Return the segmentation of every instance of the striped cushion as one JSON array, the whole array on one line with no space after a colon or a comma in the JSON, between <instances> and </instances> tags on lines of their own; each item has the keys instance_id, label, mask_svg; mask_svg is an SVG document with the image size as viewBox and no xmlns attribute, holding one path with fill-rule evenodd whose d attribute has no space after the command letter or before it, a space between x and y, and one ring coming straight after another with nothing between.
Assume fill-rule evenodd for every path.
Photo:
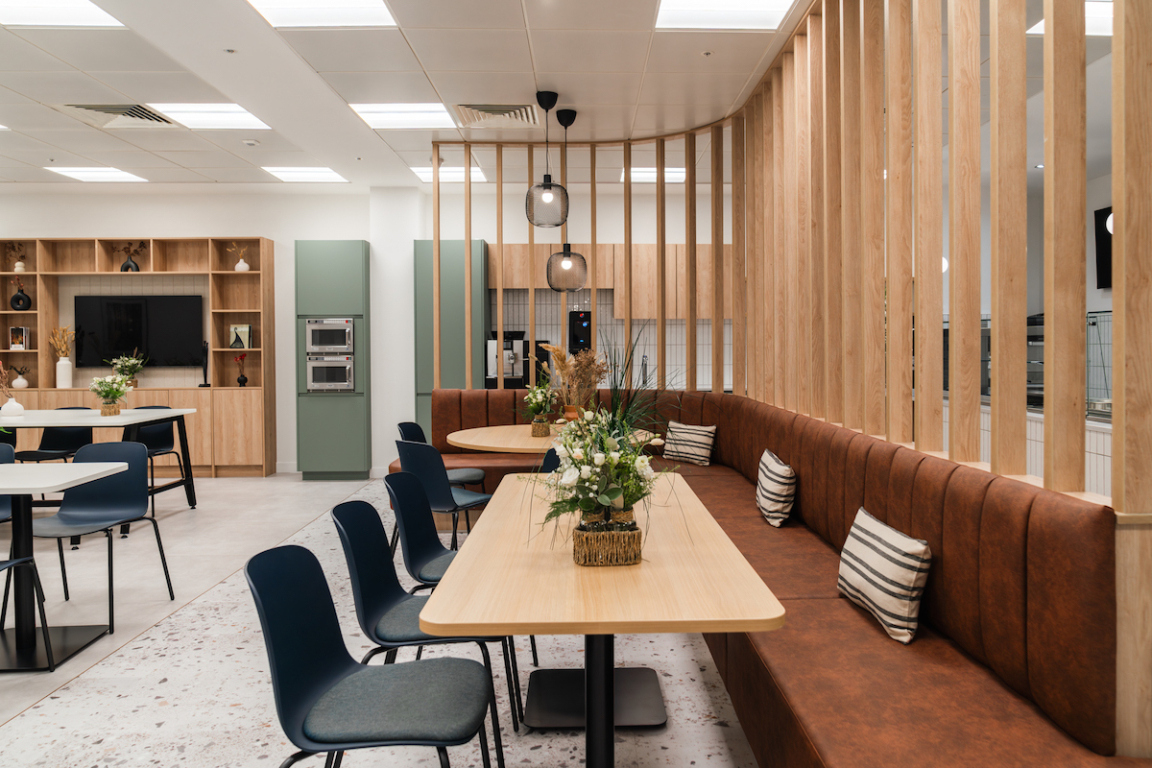
<instances>
[{"instance_id":1,"label":"striped cushion","mask_svg":"<svg viewBox=\"0 0 1152 768\"><path fill-rule=\"evenodd\" d=\"M857 514L841 554L838 584L839 592L873 615L892 638L906 644L911 642L918 626L918 612L929 570L931 553L927 542L909 537L874 518L861 507Z\"/></svg>"},{"instance_id":2,"label":"striped cushion","mask_svg":"<svg viewBox=\"0 0 1152 768\"><path fill-rule=\"evenodd\" d=\"M767 521L774 527L780 527L792 511L796 487L796 478L793 469L769 450L765 450L759 464L756 498L757 505Z\"/></svg>"},{"instance_id":3,"label":"striped cushion","mask_svg":"<svg viewBox=\"0 0 1152 768\"><path fill-rule=\"evenodd\" d=\"M664 458L671 461L681 461L701 466L709 466L716 426L700 426L688 425L669 420L664 454Z\"/></svg>"}]
</instances>

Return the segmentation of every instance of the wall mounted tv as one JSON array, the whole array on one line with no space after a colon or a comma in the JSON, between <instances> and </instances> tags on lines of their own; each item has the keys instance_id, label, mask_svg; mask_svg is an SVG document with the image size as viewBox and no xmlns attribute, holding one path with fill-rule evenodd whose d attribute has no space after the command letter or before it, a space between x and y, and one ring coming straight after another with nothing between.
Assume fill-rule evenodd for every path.
<instances>
[{"instance_id":1,"label":"wall mounted tv","mask_svg":"<svg viewBox=\"0 0 1152 768\"><path fill-rule=\"evenodd\" d=\"M151 367L202 367L205 355L203 340L203 298L199 296L168 296L76 296L75 301L76 367L107 367L106 361L138 350L149 359Z\"/></svg>"}]
</instances>

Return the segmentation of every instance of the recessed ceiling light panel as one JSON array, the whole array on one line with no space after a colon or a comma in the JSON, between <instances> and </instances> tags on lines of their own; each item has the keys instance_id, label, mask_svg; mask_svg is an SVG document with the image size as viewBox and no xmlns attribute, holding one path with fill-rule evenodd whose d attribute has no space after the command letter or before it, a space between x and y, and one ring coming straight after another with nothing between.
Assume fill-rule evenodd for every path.
<instances>
[{"instance_id":1,"label":"recessed ceiling light panel","mask_svg":"<svg viewBox=\"0 0 1152 768\"><path fill-rule=\"evenodd\" d=\"M440 183L464 183L464 167L441 167L439 175ZM412 171L425 183L433 183L432 168L428 167L411 167ZM487 181L480 167L471 167L471 182L476 183L482 183Z\"/></svg>"},{"instance_id":2,"label":"recessed ceiling light panel","mask_svg":"<svg viewBox=\"0 0 1152 768\"><path fill-rule=\"evenodd\" d=\"M391 27L397 24L382 0L249 0L250 4L265 17L272 26L281 28L354 27Z\"/></svg>"},{"instance_id":3,"label":"recessed ceiling light panel","mask_svg":"<svg viewBox=\"0 0 1152 768\"><path fill-rule=\"evenodd\" d=\"M656 23L656 28L688 29L776 30L792 5L792 0L661 0Z\"/></svg>"},{"instance_id":4,"label":"recessed ceiling light panel","mask_svg":"<svg viewBox=\"0 0 1152 768\"><path fill-rule=\"evenodd\" d=\"M269 126L237 104L148 104L149 107L192 130L226 130L243 129L270 130Z\"/></svg>"},{"instance_id":5,"label":"recessed ceiling light panel","mask_svg":"<svg viewBox=\"0 0 1152 768\"><path fill-rule=\"evenodd\" d=\"M0 25L13 26L56 27L123 27L119 21L89 0L0 0Z\"/></svg>"},{"instance_id":6,"label":"recessed ceiling light panel","mask_svg":"<svg viewBox=\"0 0 1152 768\"><path fill-rule=\"evenodd\" d=\"M304 183L347 183L347 180L328 167L263 167L265 171L285 182Z\"/></svg>"},{"instance_id":7,"label":"recessed ceiling light panel","mask_svg":"<svg viewBox=\"0 0 1152 768\"><path fill-rule=\"evenodd\" d=\"M147 180L116 168L106 167L74 167L70 168L60 167L45 167L45 169L83 182L146 182Z\"/></svg>"},{"instance_id":8,"label":"recessed ceiling light panel","mask_svg":"<svg viewBox=\"0 0 1152 768\"><path fill-rule=\"evenodd\" d=\"M352 104L351 106L371 128L379 130L394 129L421 130L447 128L451 129L457 126L445 106L440 103L395 103L393 104Z\"/></svg>"},{"instance_id":9,"label":"recessed ceiling light panel","mask_svg":"<svg viewBox=\"0 0 1152 768\"><path fill-rule=\"evenodd\" d=\"M634 167L630 170L633 183L657 183L657 169L650 167ZM665 167L665 183L683 183L686 178L686 168ZM620 182L624 183L624 171L622 168Z\"/></svg>"},{"instance_id":10,"label":"recessed ceiling light panel","mask_svg":"<svg viewBox=\"0 0 1152 768\"><path fill-rule=\"evenodd\" d=\"M1093 36L1108 37L1113 35L1113 5L1112 0L1085 0L1085 36ZM1044 19L1026 31L1028 35L1038 36L1044 33Z\"/></svg>"}]
</instances>

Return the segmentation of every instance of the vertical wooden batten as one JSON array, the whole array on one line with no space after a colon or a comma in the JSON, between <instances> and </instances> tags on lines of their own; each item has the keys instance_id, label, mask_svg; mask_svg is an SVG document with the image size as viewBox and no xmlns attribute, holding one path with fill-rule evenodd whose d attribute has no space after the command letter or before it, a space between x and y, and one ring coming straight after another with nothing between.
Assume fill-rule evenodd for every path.
<instances>
[{"instance_id":1,"label":"vertical wooden batten","mask_svg":"<svg viewBox=\"0 0 1152 768\"><path fill-rule=\"evenodd\" d=\"M667 260L666 225L666 144L664 139L658 139L656 146L657 187L656 191L657 287L657 383L658 389L664 389L667 385L667 341L666 336L667 314Z\"/></svg>"},{"instance_id":2,"label":"vertical wooden batten","mask_svg":"<svg viewBox=\"0 0 1152 768\"><path fill-rule=\"evenodd\" d=\"M797 390L800 382L798 364L797 327L796 319L798 306L797 297L797 184L796 109L794 52L787 52L782 56L781 75L782 92L781 123L783 130L783 166L779 183L783 191L783 251L782 255L784 283L789 288L784 293L783 307L778 309L778 319L783 321L781 328L784 334L784 394L783 407L797 412L799 399Z\"/></svg>"},{"instance_id":3,"label":"vertical wooden batten","mask_svg":"<svg viewBox=\"0 0 1152 768\"><path fill-rule=\"evenodd\" d=\"M496 388L500 390L504 389L504 380L501 359L504 337L504 254L503 231L503 145L496 145L496 221L497 243L495 264L496 300L496 355L495 368L497 381Z\"/></svg>"},{"instance_id":4,"label":"vertical wooden batten","mask_svg":"<svg viewBox=\"0 0 1152 768\"><path fill-rule=\"evenodd\" d=\"M1044 394L1044 487L1058 491L1083 491L1085 479L1086 254L1086 101L1084 4L1078 0L1044 0L1044 108L1045 112L1044 227L1045 367Z\"/></svg>"},{"instance_id":5,"label":"vertical wooden batten","mask_svg":"<svg viewBox=\"0 0 1152 768\"><path fill-rule=\"evenodd\" d=\"M685 391L693 391L697 389L696 363L697 357L696 340L697 279L696 260L697 255L696 210L696 175L695 134L689 131L685 136L685 226L686 234L685 257L685 273L683 277L686 287L685 293L687 304L685 311Z\"/></svg>"},{"instance_id":6,"label":"vertical wooden batten","mask_svg":"<svg viewBox=\"0 0 1152 768\"><path fill-rule=\"evenodd\" d=\"M757 223L756 250L756 280L752 281L750 302L759 306L756 318L756 333L759 362L757 383L762 401L778 404L781 381L778 369L778 352L782 331L777 321L781 301L776 259L781 249L775 237L777 222L777 201L775 189L775 177L778 161L774 148L776 132L772 108L775 90L764 90L757 102L756 111L757 130L753 136L757 160L757 202L755 212Z\"/></svg>"},{"instance_id":7,"label":"vertical wooden batten","mask_svg":"<svg viewBox=\"0 0 1152 768\"><path fill-rule=\"evenodd\" d=\"M915 257L915 447L922 451L943 452L943 380L942 303L943 215L942 94L940 85L942 74L942 18L940 0L912 0L912 11L916 42L914 55L915 81Z\"/></svg>"},{"instance_id":8,"label":"vertical wooden batten","mask_svg":"<svg viewBox=\"0 0 1152 768\"><path fill-rule=\"evenodd\" d=\"M439 164L440 156L439 145L434 143L432 153L433 218L433 345L433 387L437 389L441 388L441 306L440 293L441 277L440 268L441 264L440 213L440 183Z\"/></svg>"},{"instance_id":9,"label":"vertical wooden batten","mask_svg":"<svg viewBox=\"0 0 1152 768\"><path fill-rule=\"evenodd\" d=\"M597 188L596 145L590 145L590 237L591 245L588 259L590 298L590 341L592 350L596 350L598 345L598 330L597 326L598 304L598 284L597 280L598 268L597 219ZM661 351L661 360L663 360L663 351Z\"/></svg>"},{"instance_id":10,"label":"vertical wooden batten","mask_svg":"<svg viewBox=\"0 0 1152 768\"><path fill-rule=\"evenodd\" d=\"M1026 0L990 0L991 148L990 216L991 242L991 472L1004 475L1027 475L1026 448L1027 362L1027 91Z\"/></svg>"},{"instance_id":11,"label":"vertical wooden batten","mask_svg":"<svg viewBox=\"0 0 1152 768\"><path fill-rule=\"evenodd\" d=\"M711 192L712 289L711 344L711 392L724 392L724 250L724 133L722 124L712 126L710 138L711 150Z\"/></svg>"},{"instance_id":12,"label":"vertical wooden batten","mask_svg":"<svg viewBox=\"0 0 1152 768\"><path fill-rule=\"evenodd\" d=\"M793 173L796 203L792 218L796 233L796 248L792 255L792 270L795 280L792 284L796 294L794 310L790 312L788 320L795 328L795 360L797 381L795 398L797 411L802 414L812 414L813 395L811 361L813 310L811 299L812 280L811 175L810 96L808 78L808 35L796 35L793 40L794 48L794 105L793 118L795 142Z\"/></svg>"},{"instance_id":13,"label":"vertical wooden batten","mask_svg":"<svg viewBox=\"0 0 1152 768\"><path fill-rule=\"evenodd\" d=\"M731 167L732 189L732 273L730 282L732 293L732 390L734 394L747 395L747 371L749 358L746 329L746 285L750 282L747 278L746 253L746 184L745 117L743 111L732 118L732 148ZM663 291L663 283L658 290Z\"/></svg>"},{"instance_id":14,"label":"vertical wooden batten","mask_svg":"<svg viewBox=\"0 0 1152 768\"><path fill-rule=\"evenodd\" d=\"M769 228L765 229L765 240L771 247L765 251L766 269L772 269L775 288L774 316L769 316L766 323L773 326L774 349L770 353L774 361L773 381L774 385L772 404L785 408L786 375L787 295L791 284L787 283L784 255L786 248L785 220L786 216L784 171L786 154L784 146L783 69L779 67L771 71L771 101L764 104L764 123L771 133L765 132L766 142L763 151L769 162L765 166L766 203L771 205L772 215Z\"/></svg>"},{"instance_id":15,"label":"vertical wooden batten","mask_svg":"<svg viewBox=\"0 0 1152 768\"><path fill-rule=\"evenodd\" d=\"M535 281L537 269L534 239L534 225L529 221L528 229L527 270L529 329L529 353L532 357L533 362L529 374L529 386L536 386L536 330ZM530 144L527 149L528 175L530 184L534 184L534 147Z\"/></svg>"},{"instance_id":16,"label":"vertical wooden batten","mask_svg":"<svg viewBox=\"0 0 1152 768\"><path fill-rule=\"evenodd\" d=\"M471 145L465 142L464 147L464 273L465 355L465 389L472 389L474 385L473 378L473 341L472 260L472 196L470 166L471 168Z\"/></svg>"},{"instance_id":17,"label":"vertical wooden batten","mask_svg":"<svg viewBox=\"0 0 1152 768\"><path fill-rule=\"evenodd\" d=\"M886 429L885 374L885 280L884 269L885 247L884 218L884 86L884 0L862 0L860 23L860 41L861 207L861 317L863 353L862 379L856 384L863 387L864 422L863 429L866 434L883 435Z\"/></svg>"},{"instance_id":18,"label":"vertical wooden batten","mask_svg":"<svg viewBox=\"0 0 1152 768\"><path fill-rule=\"evenodd\" d=\"M1117 753L1128 756L1152 758L1152 501L1152 363L1152 331L1146 319L1152 315L1152 130L1152 24L1152 6L1142 0L1118 0L1114 3L1112 152L1114 233L1113 244L1114 307L1113 356L1114 408L1113 412L1112 501L1118 517L1116 558L1117 578Z\"/></svg>"},{"instance_id":19,"label":"vertical wooden batten","mask_svg":"<svg viewBox=\"0 0 1152 768\"><path fill-rule=\"evenodd\" d=\"M911 0L888 0L886 25L888 38L887 83L887 130L886 233L888 290L887 295L888 325L887 348L887 439L897 443L910 443L914 440L913 403L913 209L914 186L912 149L913 135L913 65Z\"/></svg>"},{"instance_id":20,"label":"vertical wooden batten","mask_svg":"<svg viewBox=\"0 0 1152 768\"><path fill-rule=\"evenodd\" d=\"M860 26L861 0L841 0L841 156L842 170L841 187L842 221L843 349L844 427L860 430L864 429L863 370L863 351L861 274L861 163Z\"/></svg>"},{"instance_id":21,"label":"vertical wooden batten","mask_svg":"<svg viewBox=\"0 0 1152 768\"><path fill-rule=\"evenodd\" d=\"M766 358L764 324L765 315L772 311L765 307L764 300L768 298L761 290L763 283L762 269L764 217L763 174L764 168L761 152L762 144L761 140L764 94L762 90L753 94L746 106L742 126L746 132L745 164L747 168L745 176L747 185L746 200L746 231L747 243L745 261L747 279L743 289L737 289L737 294L743 294L747 315L745 335L747 346L747 393L750 398L770 402L772 397L764 394L764 373L771 360ZM734 325L739 317L734 304ZM736 347L736 338L734 333L734 351Z\"/></svg>"},{"instance_id":22,"label":"vertical wooden batten","mask_svg":"<svg viewBox=\"0 0 1152 768\"><path fill-rule=\"evenodd\" d=\"M808 268L811 329L808 347L809 367L810 411L816 418L827 419L825 358L826 288L826 268L824 214L824 127L823 20L821 15L810 14L807 21L808 39L808 117L809 132L809 217L810 247Z\"/></svg>"},{"instance_id":23,"label":"vertical wooden batten","mask_svg":"<svg viewBox=\"0 0 1152 768\"><path fill-rule=\"evenodd\" d=\"M842 217L841 158L840 25L840 0L823 0L823 14L824 93L823 104L824 140L824 206L825 288L824 303L826 407L825 417L829 422L844 423L843 331Z\"/></svg>"},{"instance_id":24,"label":"vertical wooden batten","mask_svg":"<svg viewBox=\"0 0 1152 768\"><path fill-rule=\"evenodd\" d=\"M633 305L633 262L632 201L632 142L624 142L624 149L624 273L624 284L623 288L625 296L624 333L624 349L630 348L633 341L632 325ZM631 381L631 370L627 371L628 381Z\"/></svg>"}]
</instances>

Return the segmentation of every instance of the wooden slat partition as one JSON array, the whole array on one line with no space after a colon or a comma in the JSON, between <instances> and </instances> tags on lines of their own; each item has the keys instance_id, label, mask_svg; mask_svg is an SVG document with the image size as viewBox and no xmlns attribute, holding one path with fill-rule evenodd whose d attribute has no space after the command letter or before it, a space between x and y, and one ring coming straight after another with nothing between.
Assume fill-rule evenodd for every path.
<instances>
[{"instance_id":1,"label":"wooden slat partition","mask_svg":"<svg viewBox=\"0 0 1152 768\"><path fill-rule=\"evenodd\" d=\"M432 156L433 218L433 338L434 345L433 354L433 386L437 389L441 387L441 323L440 290L441 281L440 266L441 257L440 248L440 181L439 177L440 153L438 144L434 144Z\"/></svg>"},{"instance_id":2,"label":"wooden slat partition","mask_svg":"<svg viewBox=\"0 0 1152 768\"><path fill-rule=\"evenodd\" d=\"M809 204L809 218L810 246L808 263L811 328L808 346L810 405L812 416L826 419L825 326L826 314L824 305L825 293L824 207L823 39L822 16L813 14L808 16L808 126L810 159Z\"/></svg>"},{"instance_id":3,"label":"wooden slat partition","mask_svg":"<svg viewBox=\"0 0 1152 768\"><path fill-rule=\"evenodd\" d=\"M471 152L471 145L465 142L464 152L464 283L465 338L470 341L473 337L472 264L472 223ZM473 351L471 343L465 343L465 389L473 389Z\"/></svg>"},{"instance_id":4,"label":"wooden slat partition","mask_svg":"<svg viewBox=\"0 0 1152 768\"><path fill-rule=\"evenodd\" d=\"M732 272L730 282L732 297L732 388L733 394L748 395L746 372L748 361L746 331L746 292L745 287L748 283L746 268L745 232L746 228L745 147L745 115L741 113L733 117L731 146L732 210ZM661 282L658 288L662 295L665 285Z\"/></svg>"},{"instance_id":5,"label":"wooden slat partition","mask_svg":"<svg viewBox=\"0 0 1152 768\"><path fill-rule=\"evenodd\" d=\"M500 356L502 354L504 338L504 274L503 211L503 145L496 145L496 221L497 243L495 265L496 297L496 347L497 351L496 370L497 390L504 390L504 379Z\"/></svg>"},{"instance_id":6,"label":"wooden slat partition","mask_svg":"<svg viewBox=\"0 0 1152 768\"><path fill-rule=\"evenodd\" d=\"M855 385L863 387L864 429L865 434L883 435L886 427L885 409L885 294L884 261L885 252L884 213L884 0L863 0L860 21L860 37L861 209L862 248L861 253L861 316L863 355L862 379Z\"/></svg>"},{"instance_id":7,"label":"wooden slat partition","mask_svg":"<svg viewBox=\"0 0 1152 768\"><path fill-rule=\"evenodd\" d=\"M1113 344L1113 504L1118 516L1116 565L1118 625L1117 751L1122 755L1152 757L1152 501L1152 347L1152 329L1146 319L1152 316L1152 129L1152 13L1152 6L1142 0L1117 0L1114 7L1112 152L1114 233L1113 244L1114 309Z\"/></svg>"},{"instance_id":8,"label":"wooden slat partition","mask_svg":"<svg viewBox=\"0 0 1152 768\"><path fill-rule=\"evenodd\" d=\"M825 418L832 423L844 423L843 331L842 192L841 139L840 0L823 0L822 11L823 24L824 84L823 114L824 128L824 202L825 290L824 301L826 408Z\"/></svg>"},{"instance_id":9,"label":"wooden slat partition","mask_svg":"<svg viewBox=\"0 0 1152 768\"><path fill-rule=\"evenodd\" d=\"M1086 271L1086 107L1084 5L1078 0L1045 0L1044 54L1045 166L1044 224L1045 292L1044 487L1060 491L1084 491L1085 471Z\"/></svg>"},{"instance_id":10,"label":"wooden slat partition","mask_svg":"<svg viewBox=\"0 0 1152 768\"><path fill-rule=\"evenodd\" d=\"M911 0L888 0L886 25L888 38L887 63L887 159L886 218L888 335L887 340L887 439L893 442L910 444L914 439L913 408L913 208L914 187L912 147L913 133L913 44Z\"/></svg>"},{"instance_id":11,"label":"wooden slat partition","mask_svg":"<svg viewBox=\"0 0 1152 768\"><path fill-rule=\"evenodd\" d=\"M624 142L624 266L624 284L623 288L625 297L624 308L624 349L630 348L633 340L632 328L633 286L633 264L634 256L633 252L632 213L632 142ZM627 372L628 381L631 381L631 368Z\"/></svg>"},{"instance_id":12,"label":"wooden slat partition","mask_svg":"<svg viewBox=\"0 0 1152 768\"><path fill-rule=\"evenodd\" d=\"M696 362L697 358L696 341L697 278L696 187L696 167L695 134L690 132L685 135L685 225L686 233L684 282L686 287L685 293L687 304L684 314L685 320L685 378L684 387L687 392L697 390Z\"/></svg>"},{"instance_id":13,"label":"wooden slat partition","mask_svg":"<svg viewBox=\"0 0 1152 768\"><path fill-rule=\"evenodd\" d=\"M756 107L757 132L753 138L758 159L757 201L757 279L751 289L760 293L753 301L761 306L757 318L757 337L760 361L758 375L758 383L761 401L777 404L783 401L778 398L781 385L778 352L782 337L782 327L778 321L781 304L776 258L781 249L780 242L775 237L777 222L777 199L775 191L775 173L778 163L774 148L776 133L773 117L773 101L776 90L767 88L762 91ZM779 74L778 68L772 77Z\"/></svg>"},{"instance_id":14,"label":"wooden slat partition","mask_svg":"<svg viewBox=\"0 0 1152 768\"><path fill-rule=\"evenodd\" d=\"M666 145L664 139L658 139L656 147L657 189L656 215L657 263L657 387L663 390L667 385L667 341L666 336L667 314L667 254L666 231Z\"/></svg>"},{"instance_id":15,"label":"wooden slat partition","mask_svg":"<svg viewBox=\"0 0 1152 768\"><path fill-rule=\"evenodd\" d=\"M764 105L764 122L771 134L764 137L772 142L765 144L764 154L768 161L765 166L766 205L770 203L772 212L771 229L765 229L765 239L770 242L770 250L766 250L767 268L772 270L775 289L775 316L768 318L774 329L774 345L772 353L774 360L772 404L785 408L787 370L786 357L787 297L793 284L787 282L785 259L786 244L786 204L784 168L786 163L783 98L783 70L779 67L771 71L771 101Z\"/></svg>"},{"instance_id":16,"label":"wooden slat partition","mask_svg":"<svg viewBox=\"0 0 1152 768\"><path fill-rule=\"evenodd\" d=\"M991 471L1006 475L1027 474L1027 364L1027 91L1026 0L990 0L991 148L991 328Z\"/></svg>"},{"instance_id":17,"label":"wooden slat partition","mask_svg":"<svg viewBox=\"0 0 1152 768\"><path fill-rule=\"evenodd\" d=\"M784 293L783 313L778 312L778 318L783 319L784 345L784 392L783 407L794 411L798 410L799 398L798 394L799 378L797 337L798 333L798 323L793 321L797 316L797 253L798 249L797 232L798 227L796 170L797 164L795 78L794 53L788 52L782 57L781 77L782 95L781 124L783 128L783 165L780 184L784 192L783 218L783 235L784 251L782 255L785 283L790 289Z\"/></svg>"},{"instance_id":18,"label":"wooden slat partition","mask_svg":"<svg viewBox=\"0 0 1152 768\"><path fill-rule=\"evenodd\" d=\"M809 109L808 59L808 35L797 35L794 39L794 106L793 118L795 137L794 163L792 178L796 188L793 224L796 230L796 248L792 258L795 292L794 311L790 312L788 320L795 327L796 409L803 414L812 414L811 348L812 344L811 263L812 259L811 236L811 145Z\"/></svg>"},{"instance_id":19,"label":"wooden slat partition","mask_svg":"<svg viewBox=\"0 0 1152 768\"><path fill-rule=\"evenodd\" d=\"M981 380L980 321L981 122L980 115L980 0L948 0L949 172L949 455L952 460L962 462L980 462L980 384ZM1083 365L1080 371L1080 387L1083 395Z\"/></svg>"},{"instance_id":20,"label":"wooden slat partition","mask_svg":"<svg viewBox=\"0 0 1152 768\"><path fill-rule=\"evenodd\" d=\"M598 284L597 280L598 268L597 211L597 173L596 146L592 145L589 149L590 155L590 239L591 243L588 259L590 296L591 300L590 309L590 340L592 349L596 350L598 346ZM659 360L663 361L663 350Z\"/></svg>"},{"instance_id":21,"label":"wooden slat partition","mask_svg":"<svg viewBox=\"0 0 1152 768\"><path fill-rule=\"evenodd\" d=\"M861 271L862 232L861 213L861 122L860 73L858 63L861 57L860 44L860 26L861 0L841 0L841 155L842 169L841 190L842 214L843 334L844 406L843 423L845 427L860 430L864 429L863 350Z\"/></svg>"},{"instance_id":22,"label":"wooden slat partition","mask_svg":"<svg viewBox=\"0 0 1152 768\"><path fill-rule=\"evenodd\" d=\"M528 261L527 270L528 274L529 342L529 354L534 357L536 353L536 306L535 298L536 258L534 236L534 227L529 221L528 228ZM528 175L530 184L534 183L534 147L530 145L527 149ZM529 386L536 386L536 365L534 361L529 374Z\"/></svg>"},{"instance_id":23,"label":"wooden slat partition","mask_svg":"<svg viewBox=\"0 0 1152 768\"><path fill-rule=\"evenodd\" d=\"M763 290L765 213L764 194L765 160L762 156L763 114L764 93L762 89L752 96L745 108L747 177L747 247L746 264L747 280L743 290L748 316L746 335L748 350L747 390L749 398L770 402L772 397L764 395L765 373L773 363L764 340L771 337L766 333L765 324L772 316L771 304L765 305L771 299ZM734 306L734 322L739 318ZM734 353L737 346L734 334Z\"/></svg>"},{"instance_id":24,"label":"wooden slat partition","mask_svg":"<svg viewBox=\"0 0 1152 768\"><path fill-rule=\"evenodd\" d=\"M711 207L712 213L711 230L712 252L712 314L710 323L711 331L711 362L712 374L711 391L716 392L724 391L724 224L724 138L722 125L714 125L710 135L711 155Z\"/></svg>"},{"instance_id":25,"label":"wooden slat partition","mask_svg":"<svg viewBox=\"0 0 1152 768\"><path fill-rule=\"evenodd\" d=\"M567 324L568 291L561 292L558 325L560 329L560 336L559 343L553 342L568 354L569 350ZM567 144L561 146L561 166L560 183L567 191L568 187L567 172ZM561 243L569 244L567 217L561 227Z\"/></svg>"},{"instance_id":26,"label":"wooden slat partition","mask_svg":"<svg viewBox=\"0 0 1152 768\"><path fill-rule=\"evenodd\" d=\"M917 450L943 452L943 422L942 261L943 257L942 96L940 85L942 62L942 18L940 0L913 0L912 9L916 43L915 48L915 202L915 442Z\"/></svg>"}]
</instances>

